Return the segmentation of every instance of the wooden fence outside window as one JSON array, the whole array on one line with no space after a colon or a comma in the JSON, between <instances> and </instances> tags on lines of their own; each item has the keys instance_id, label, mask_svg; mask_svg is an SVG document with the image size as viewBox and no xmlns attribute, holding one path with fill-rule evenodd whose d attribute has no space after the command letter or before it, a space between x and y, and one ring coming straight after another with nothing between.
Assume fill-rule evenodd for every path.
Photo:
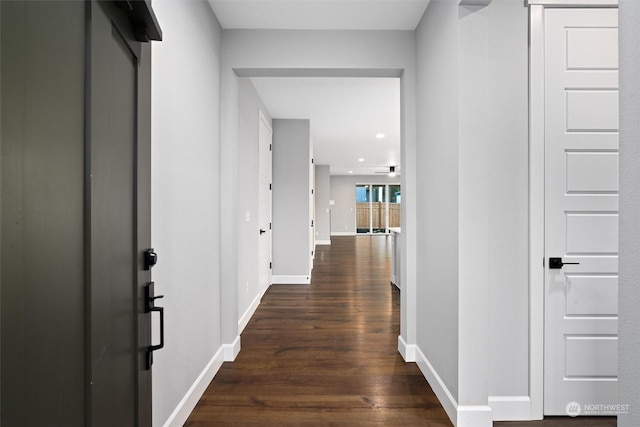
<instances>
[{"instance_id":1,"label":"wooden fence outside window","mask_svg":"<svg viewBox=\"0 0 640 427\"><path fill-rule=\"evenodd\" d=\"M385 228L385 202L375 202L371 203L365 202L363 203L356 203L356 220L357 228L360 229L364 228L368 229L370 225L369 216L370 206L371 204L372 224L372 229L381 229ZM389 227L400 227L400 213L401 205L398 203L389 203Z\"/></svg>"}]
</instances>

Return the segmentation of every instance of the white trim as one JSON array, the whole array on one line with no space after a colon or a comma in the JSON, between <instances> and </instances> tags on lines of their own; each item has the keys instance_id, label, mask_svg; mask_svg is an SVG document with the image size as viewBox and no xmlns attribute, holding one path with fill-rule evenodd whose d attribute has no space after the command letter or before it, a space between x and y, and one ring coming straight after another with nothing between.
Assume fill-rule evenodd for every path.
<instances>
[{"instance_id":1,"label":"white trim","mask_svg":"<svg viewBox=\"0 0 640 427\"><path fill-rule=\"evenodd\" d=\"M424 354L418 346L414 346L415 348L416 362L421 371L448 415L453 424L457 426L458 414L458 406L456 401L445 384L439 376Z\"/></svg>"},{"instance_id":2,"label":"white trim","mask_svg":"<svg viewBox=\"0 0 640 427\"><path fill-rule=\"evenodd\" d=\"M489 396L488 401L490 408L491 406L494 421L531 421L531 400L529 396Z\"/></svg>"},{"instance_id":3,"label":"white trim","mask_svg":"<svg viewBox=\"0 0 640 427\"><path fill-rule=\"evenodd\" d=\"M331 241L330 239L328 240L315 240L316 246L321 245L331 245Z\"/></svg>"},{"instance_id":4,"label":"white trim","mask_svg":"<svg viewBox=\"0 0 640 427\"><path fill-rule=\"evenodd\" d=\"M267 128L270 133L273 134L273 130L271 125L261 109L259 109L259 118Z\"/></svg>"},{"instance_id":5,"label":"white trim","mask_svg":"<svg viewBox=\"0 0 640 427\"><path fill-rule=\"evenodd\" d=\"M548 7L618 7L618 0L528 0L528 6L540 5Z\"/></svg>"},{"instance_id":6,"label":"white trim","mask_svg":"<svg viewBox=\"0 0 640 427\"><path fill-rule=\"evenodd\" d=\"M398 352L402 355L404 362L416 362L416 345L411 345L407 344L403 337L399 335L398 338Z\"/></svg>"},{"instance_id":7,"label":"white trim","mask_svg":"<svg viewBox=\"0 0 640 427\"><path fill-rule=\"evenodd\" d=\"M264 292L257 294L256 296L238 322L238 334L240 335L243 331L253 315L258 307L261 301L262 294L264 294Z\"/></svg>"},{"instance_id":8,"label":"white trim","mask_svg":"<svg viewBox=\"0 0 640 427\"><path fill-rule=\"evenodd\" d=\"M216 374L222 365L223 361L223 347L220 347L201 373L196 379L180 402L164 424L163 427L182 427L187 420Z\"/></svg>"},{"instance_id":9,"label":"white trim","mask_svg":"<svg viewBox=\"0 0 640 427\"><path fill-rule=\"evenodd\" d=\"M488 6L491 2L493 0L459 0L459 6L466 6L483 7Z\"/></svg>"},{"instance_id":10,"label":"white trim","mask_svg":"<svg viewBox=\"0 0 640 427\"><path fill-rule=\"evenodd\" d=\"M395 274L391 274L390 279L391 284L398 286L397 285L397 279Z\"/></svg>"},{"instance_id":11,"label":"white trim","mask_svg":"<svg viewBox=\"0 0 640 427\"><path fill-rule=\"evenodd\" d=\"M459 406L457 402L443 381L418 346L412 346L415 347L416 362L421 371L450 419L454 426L459 427L493 427L493 413L492 408L488 405L471 405Z\"/></svg>"},{"instance_id":12,"label":"white trim","mask_svg":"<svg viewBox=\"0 0 640 427\"><path fill-rule=\"evenodd\" d=\"M259 301L258 304L260 303L262 298L266 293L269 289L272 282L270 277L270 281L269 284L264 287L260 292L258 296Z\"/></svg>"},{"instance_id":13,"label":"white trim","mask_svg":"<svg viewBox=\"0 0 640 427\"><path fill-rule=\"evenodd\" d=\"M356 232L333 232L332 230L331 235L332 236L355 236L356 234Z\"/></svg>"},{"instance_id":14,"label":"white trim","mask_svg":"<svg viewBox=\"0 0 640 427\"><path fill-rule=\"evenodd\" d=\"M241 349L241 339L239 334L231 344L223 344L222 346L224 357L224 361L228 361L231 362L235 360Z\"/></svg>"},{"instance_id":15,"label":"white trim","mask_svg":"<svg viewBox=\"0 0 640 427\"><path fill-rule=\"evenodd\" d=\"M307 275L272 275L272 284L301 284L303 285L310 284L311 274Z\"/></svg>"},{"instance_id":16,"label":"white trim","mask_svg":"<svg viewBox=\"0 0 640 427\"><path fill-rule=\"evenodd\" d=\"M531 5L530 10L530 47L529 92L529 326L529 389L531 409L531 419L543 419L544 386L544 381L544 252L544 179L545 175L544 166L544 25L544 5Z\"/></svg>"},{"instance_id":17,"label":"white trim","mask_svg":"<svg viewBox=\"0 0 640 427\"><path fill-rule=\"evenodd\" d=\"M470 406L458 406L457 411L457 422L453 424L457 427L492 427L493 425L492 409L487 405L476 405Z\"/></svg>"}]
</instances>

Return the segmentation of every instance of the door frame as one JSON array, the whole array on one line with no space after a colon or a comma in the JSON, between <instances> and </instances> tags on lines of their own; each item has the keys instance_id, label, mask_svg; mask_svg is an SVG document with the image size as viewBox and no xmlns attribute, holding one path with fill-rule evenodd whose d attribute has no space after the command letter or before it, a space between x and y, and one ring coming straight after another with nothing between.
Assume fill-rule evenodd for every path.
<instances>
[{"instance_id":1,"label":"door frame","mask_svg":"<svg viewBox=\"0 0 640 427\"><path fill-rule=\"evenodd\" d=\"M136 399L134 403L135 426L152 426L152 368L146 369L148 348L152 345L152 313L147 311L145 289L152 281L150 267L145 260L144 252L151 247L151 49L150 41L162 41L162 33L151 5L144 2L137 2L129 9L122 9L113 1L90 0L85 3L85 23L88 36L87 44L87 76L85 96L85 174L84 178L85 198L85 280L89 289L85 302L85 370L88 378L92 376L94 327L96 320L93 315L93 305L100 303L93 297L92 255L93 233L91 217L93 194L91 174L94 159L92 153L96 135L92 123L96 118L92 110L95 94L99 92L93 85L100 85L90 70L95 67L98 56L88 54L99 48L98 37L93 37L94 33L106 29L117 32L125 48L130 53L135 64L135 113L134 122L135 126L133 162L133 216L134 226L132 239L136 270L132 272L135 285L133 319L132 326L138 352L134 357L135 379L134 392ZM85 388L87 398L85 417L86 423L93 423L93 409L92 384L87 380Z\"/></svg>"},{"instance_id":2,"label":"door frame","mask_svg":"<svg viewBox=\"0 0 640 427\"><path fill-rule=\"evenodd\" d=\"M237 141L238 79L245 77L356 77L395 78L400 80L401 166L403 173L400 178L405 197L401 208L401 224L411 232L416 226L415 190L416 186L415 173L415 63L407 58L393 59L391 63L401 68L390 68L388 58L367 67L345 60L346 66L339 68L314 68L314 60L308 68L278 68L279 58L268 57L255 59L251 67L246 67L246 62L252 53L241 51L228 56L223 61L222 100L222 141ZM398 337L398 351L406 362L414 362L416 358L416 293L416 242L415 233L408 232L402 243L402 263L403 291L400 297L400 333ZM222 253L221 281L235 284L222 290L222 342L226 349L225 360L232 362L240 351L240 337L238 329L237 290L237 251L231 250ZM230 193L237 184L237 165L241 161L236 143L221 144L221 197L234 196ZM238 214L237 202L222 206L221 217L222 230L220 240L231 242L237 241L237 231L233 225Z\"/></svg>"},{"instance_id":3,"label":"door frame","mask_svg":"<svg viewBox=\"0 0 640 427\"><path fill-rule=\"evenodd\" d=\"M545 9L550 8L618 8L618 0L528 0L529 14L529 188L529 390L531 419L542 419L544 415L544 296L545 270L544 265L545 253L545 126L544 90L545 86L545 50L544 46L545 30Z\"/></svg>"},{"instance_id":4,"label":"door frame","mask_svg":"<svg viewBox=\"0 0 640 427\"><path fill-rule=\"evenodd\" d=\"M258 192L262 190L260 181L261 177L261 167L262 163L261 159L262 145L260 139L260 123L264 124L269 132L273 142L273 129L262 110L258 109L258 114ZM258 282L260 299L272 283L272 270L270 267L268 274L268 286L264 289L260 289L260 269L261 267L260 250L258 250ZM269 239L269 258L272 262L273 250L273 236L271 228L268 233ZM272 191L270 196L269 217L269 222L271 225L273 218L273 194ZM258 195L258 210L257 214L258 222L258 229L260 226L261 205L260 202L261 198L259 193ZM269 179L271 183L273 179L273 157L271 160L271 169ZM238 329L242 331L245 325ZM273 151L271 148L271 158L273 155Z\"/></svg>"}]
</instances>

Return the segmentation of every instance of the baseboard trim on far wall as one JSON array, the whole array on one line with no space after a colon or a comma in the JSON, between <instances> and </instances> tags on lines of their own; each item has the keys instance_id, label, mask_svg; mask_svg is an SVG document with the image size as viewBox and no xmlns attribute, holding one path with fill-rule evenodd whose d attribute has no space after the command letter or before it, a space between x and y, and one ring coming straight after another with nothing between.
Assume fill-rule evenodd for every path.
<instances>
[{"instance_id":1,"label":"baseboard trim on far wall","mask_svg":"<svg viewBox=\"0 0 640 427\"><path fill-rule=\"evenodd\" d=\"M164 424L163 427L182 427L185 423L216 374L222 365L224 358L224 350L221 346L189 389L176 408Z\"/></svg>"},{"instance_id":2,"label":"baseboard trim on far wall","mask_svg":"<svg viewBox=\"0 0 640 427\"><path fill-rule=\"evenodd\" d=\"M304 285L306 284L310 284L311 274L307 275L272 275L272 284L300 284Z\"/></svg>"},{"instance_id":3,"label":"baseboard trim on far wall","mask_svg":"<svg viewBox=\"0 0 640 427\"><path fill-rule=\"evenodd\" d=\"M357 234L354 232L331 232L331 236L354 236Z\"/></svg>"},{"instance_id":4,"label":"baseboard trim on far wall","mask_svg":"<svg viewBox=\"0 0 640 427\"><path fill-rule=\"evenodd\" d=\"M261 293L256 296L238 322L238 334L241 334L255 312L259 305L261 301L262 294Z\"/></svg>"},{"instance_id":5,"label":"baseboard trim on far wall","mask_svg":"<svg viewBox=\"0 0 640 427\"><path fill-rule=\"evenodd\" d=\"M331 245L331 241L330 239L328 240L316 240L315 243L317 245Z\"/></svg>"},{"instance_id":6,"label":"baseboard trim on far wall","mask_svg":"<svg viewBox=\"0 0 640 427\"><path fill-rule=\"evenodd\" d=\"M531 400L529 396L489 396L488 401L493 413L493 421L528 421L532 420L531 413Z\"/></svg>"}]
</instances>

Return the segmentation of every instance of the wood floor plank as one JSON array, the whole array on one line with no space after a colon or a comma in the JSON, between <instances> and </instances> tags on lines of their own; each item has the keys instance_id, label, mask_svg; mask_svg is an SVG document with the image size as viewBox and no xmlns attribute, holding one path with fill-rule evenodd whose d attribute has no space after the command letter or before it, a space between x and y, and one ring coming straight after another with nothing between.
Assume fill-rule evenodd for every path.
<instances>
[{"instance_id":1,"label":"wood floor plank","mask_svg":"<svg viewBox=\"0 0 640 427\"><path fill-rule=\"evenodd\" d=\"M318 246L311 285L272 285L242 334L242 349L235 362L223 364L185 425L189 427L238 426L410 426L443 427L452 426L445 412L415 363L405 363L397 351L397 338L399 334L399 290L389 283L391 246L390 238L385 236L358 236L354 237L333 237L331 246ZM541 423L494 423L502 427L610 427L616 425L615 418L577 419L565 417L545 420Z\"/></svg>"}]
</instances>

